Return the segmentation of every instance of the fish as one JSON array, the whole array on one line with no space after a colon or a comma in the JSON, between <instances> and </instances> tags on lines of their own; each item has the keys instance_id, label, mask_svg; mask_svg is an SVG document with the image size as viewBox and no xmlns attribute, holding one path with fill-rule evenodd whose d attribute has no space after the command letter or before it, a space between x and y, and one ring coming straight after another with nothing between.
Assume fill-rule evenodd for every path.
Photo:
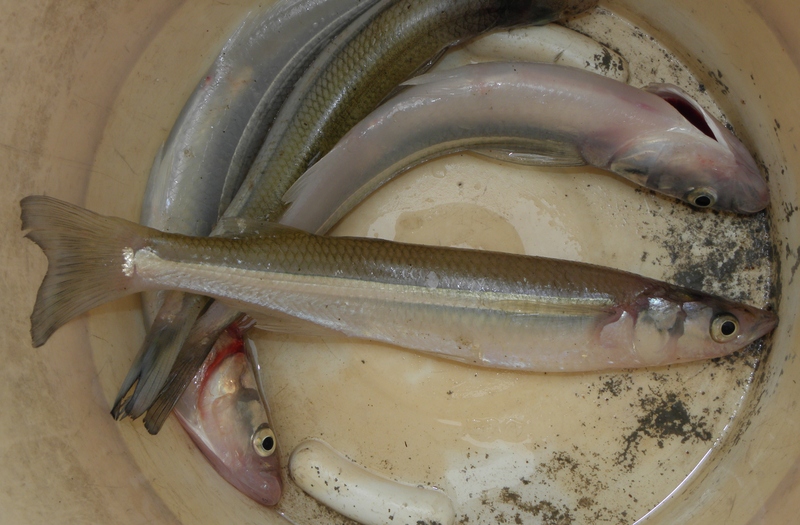
<instances>
[{"instance_id":1,"label":"fish","mask_svg":"<svg viewBox=\"0 0 800 525\"><path fill-rule=\"evenodd\" d=\"M628 77L628 67L624 58L584 35L555 24L549 24L492 33L446 55L433 66L434 70L452 69L466 63L515 60L568 63L577 67L585 67L623 81ZM170 409L190 377L187 371L196 369L207 347L225 328L235 313L212 307L199 323L203 328L193 328L183 349L197 349L195 355L182 349L177 358L164 387L146 413L143 422L148 431L157 433L168 415ZM163 193L151 196L148 200L152 213L147 216L142 215L142 224L166 231L195 235L202 232L189 227L201 221L186 221L180 230L163 228L158 225L167 218L174 206L168 211L167 195ZM257 140L252 129L258 128L264 116L256 109L240 141L248 146ZM155 179L170 174L153 172L147 188L163 186L163 182ZM614 66L598 69L599 65L593 61L595 56L610 56L608 63ZM215 173L196 181L195 186L206 184L211 188L217 188L216 184L209 181ZM238 169L236 161L231 161L231 170ZM270 100L268 92L261 101ZM196 206L191 209L197 213L201 207ZM238 178L228 176L226 182ZM243 149L237 146L237 154Z\"/></svg>"},{"instance_id":2,"label":"fish","mask_svg":"<svg viewBox=\"0 0 800 525\"><path fill-rule=\"evenodd\" d=\"M628 68L624 58L585 36L555 24L550 24L493 33L448 54L434 65L434 71L474 62L520 60L569 62L577 67L598 68L591 59L608 54L611 67L596 71L623 80L627 78ZM193 328L182 350L176 359L166 383L146 413L143 422L148 431L157 434L183 387L191 378L188 371L196 369L208 347L218 334L223 332L235 313L214 307L204 315L199 327ZM205 221L193 219L195 216L213 212L212 205L204 206L194 205L188 210L181 210L181 216L190 219L168 228L162 227L179 205L170 203L170 193L160 192L149 193L150 189L168 186L171 174L163 171L152 172L148 187L148 214L143 213L140 223L160 230L191 235L205 234L205 230L198 228ZM257 109L245 129L231 164L231 170L241 169L235 158L243 150L252 150L252 143L258 142L265 115L262 109ZM194 181L195 191L209 195L222 186L213 177L226 176L225 186L239 177L216 172ZM274 105L274 98L268 89L259 106ZM208 189L200 191L197 187L207 185ZM149 302L144 309L147 318ZM519 42L520 37L525 39L525 45ZM189 349L198 350L190 354Z\"/></svg>"},{"instance_id":3,"label":"fish","mask_svg":"<svg viewBox=\"0 0 800 525\"><path fill-rule=\"evenodd\" d=\"M325 232L376 189L404 171L431 158L463 150L475 150L511 162L560 166L589 165L613 172L631 182L701 207L739 213L753 213L764 209L769 201L769 190L751 154L733 134L678 87L657 84L641 89L580 69L552 64L514 62L473 64L412 79L408 88L352 128L332 151L315 163L290 189L283 198L289 205L283 218L293 226L313 232Z\"/></svg>"},{"instance_id":4,"label":"fish","mask_svg":"<svg viewBox=\"0 0 800 525\"><path fill-rule=\"evenodd\" d=\"M297 81L294 90L284 103L240 188L222 217L266 220L279 218L284 208L282 198L285 192L315 160L332 148L341 136L374 108L404 80L434 63L448 47L490 31L523 25L544 24L585 11L597 5L597 0L394 0L372 6L336 36L308 68L307 73ZM160 331L173 337L146 338L159 343L142 349L135 363L155 363L148 370L134 365L125 379L112 409L112 415L138 417L160 397L162 388L168 379L166 371L173 364L184 341L185 332L178 325L193 323L192 312L205 306L207 299L196 296L190 299L173 297L168 299L170 306L182 302L184 306L172 321L169 311L159 318ZM138 379L133 395L126 399L126 394ZM214 228L212 235L225 234L224 228ZM173 382L178 385L187 381L185 377ZM199 348L188 353L203 353L205 349ZM234 318L238 313L230 312L229 318ZM187 365L185 373L191 375Z\"/></svg>"},{"instance_id":5,"label":"fish","mask_svg":"<svg viewBox=\"0 0 800 525\"><path fill-rule=\"evenodd\" d=\"M155 157L141 212L141 220L167 232L209 234L220 214L220 206L224 212L232 195L225 200L224 188L236 187L249 166L240 166L240 171L232 170L230 166L238 147L240 157L248 153L238 145L257 108L266 128L288 95L288 90L334 35L378 0L283 0L266 9L249 13L227 41L184 105L165 142Z\"/></svg>"},{"instance_id":6,"label":"fish","mask_svg":"<svg viewBox=\"0 0 800 525\"><path fill-rule=\"evenodd\" d=\"M668 365L728 355L772 331L779 320L773 312L622 271L579 262L495 252L408 244L378 239L326 237L267 222L256 233L236 237L191 237L159 232L122 219L103 216L48 196L28 196L21 201L22 225L27 237L41 247L48 259L48 270L39 289L31 318L32 344L38 347L45 343L53 332L72 318L100 304L147 289L173 289L210 296L253 317L265 329L290 333L334 334L390 344L463 363L494 368L541 372L575 372Z\"/></svg>"},{"instance_id":7,"label":"fish","mask_svg":"<svg viewBox=\"0 0 800 525\"><path fill-rule=\"evenodd\" d=\"M596 0L429 0L423 1L398 0L373 6L333 39L330 46L310 65L308 74L301 78L279 112L242 186L225 213L225 217L252 217L269 221L279 217L283 208L282 197L294 181L317 159L333 147L344 133L361 120L403 81L432 64L450 46L490 31L524 25L542 25L594 7Z\"/></svg>"},{"instance_id":8,"label":"fish","mask_svg":"<svg viewBox=\"0 0 800 525\"><path fill-rule=\"evenodd\" d=\"M269 417L260 397L254 371L246 354L240 326L232 324L219 338L198 372L176 405L174 412L192 439L218 472L232 485L255 501L268 506L275 505L282 495L282 480L275 434L269 423Z\"/></svg>"},{"instance_id":9,"label":"fish","mask_svg":"<svg viewBox=\"0 0 800 525\"><path fill-rule=\"evenodd\" d=\"M583 34L555 23L543 26L531 26L496 32L465 44L447 54L432 67L430 71L450 70L469 64L491 62L531 62L550 63L580 68L627 83L630 77L630 67L625 57L601 43Z\"/></svg>"},{"instance_id":10,"label":"fish","mask_svg":"<svg viewBox=\"0 0 800 525\"><path fill-rule=\"evenodd\" d=\"M286 0L262 12L250 14L228 41L182 110L167 139L154 160L142 207L141 222L165 231L196 235L208 235L241 183L279 109L300 77L335 35L370 7L389 0L300 0ZM159 393L196 318L207 304L202 298L172 294L146 294L143 299L145 321L151 327L121 386L111 412L116 419L139 416ZM135 384L135 390L129 399L125 397Z\"/></svg>"}]
</instances>

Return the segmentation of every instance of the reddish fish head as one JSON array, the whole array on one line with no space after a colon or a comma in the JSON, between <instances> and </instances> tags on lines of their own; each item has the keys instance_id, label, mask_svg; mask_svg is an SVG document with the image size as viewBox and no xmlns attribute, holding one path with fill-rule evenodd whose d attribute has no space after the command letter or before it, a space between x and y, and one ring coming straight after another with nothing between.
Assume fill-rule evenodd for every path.
<instances>
[{"instance_id":1,"label":"reddish fish head","mask_svg":"<svg viewBox=\"0 0 800 525\"><path fill-rule=\"evenodd\" d=\"M270 425L267 411L259 395L254 369L243 351L242 339L236 330L229 330L220 337L192 383L176 407L176 413L184 427L215 469L223 478L252 499L265 505L274 505L279 501L282 491L282 484L276 438Z\"/></svg>"},{"instance_id":2,"label":"reddish fish head","mask_svg":"<svg viewBox=\"0 0 800 525\"><path fill-rule=\"evenodd\" d=\"M723 125L683 91L672 85L654 84L645 89L666 101L672 108L664 107L674 113L675 125L663 130L650 130L624 144L612 157L609 168L613 172L659 192L673 196L697 207L740 213L755 213L765 208L769 202L768 188L752 156L741 142Z\"/></svg>"},{"instance_id":3,"label":"reddish fish head","mask_svg":"<svg viewBox=\"0 0 800 525\"><path fill-rule=\"evenodd\" d=\"M200 420L205 433L213 446L213 455L208 457L221 474L232 484L251 498L265 505L273 505L278 502L282 491L277 445L274 433L269 425L266 411L258 393L252 369L244 353L238 352L224 358L210 372L202 389L199 399Z\"/></svg>"}]
</instances>

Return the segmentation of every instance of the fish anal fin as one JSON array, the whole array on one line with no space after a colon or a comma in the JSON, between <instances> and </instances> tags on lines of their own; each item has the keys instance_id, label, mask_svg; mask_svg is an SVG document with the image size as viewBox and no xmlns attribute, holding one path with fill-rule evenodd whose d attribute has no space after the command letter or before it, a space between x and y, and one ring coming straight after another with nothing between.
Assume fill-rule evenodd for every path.
<instances>
[{"instance_id":1,"label":"fish anal fin","mask_svg":"<svg viewBox=\"0 0 800 525\"><path fill-rule=\"evenodd\" d=\"M323 337L330 336L341 336L342 333L333 329L321 326L312 322L275 311L268 312L248 312L248 315L256 321L256 328L278 333Z\"/></svg>"},{"instance_id":2,"label":"fish anal fin","mask_svg":"<svg viewBox=\"0 0 800 525\"><path fill-rule=\"evenodd\" d=\"M474 153L493 159L522 165L533 166L571 167L585 165L586 163L579 151L574 145L560 141L543 139L535 142L535 146L527 143L524 147L512 147L508 148L500 147L491 147L471 149Z\"/></svg>"}]
</instances>

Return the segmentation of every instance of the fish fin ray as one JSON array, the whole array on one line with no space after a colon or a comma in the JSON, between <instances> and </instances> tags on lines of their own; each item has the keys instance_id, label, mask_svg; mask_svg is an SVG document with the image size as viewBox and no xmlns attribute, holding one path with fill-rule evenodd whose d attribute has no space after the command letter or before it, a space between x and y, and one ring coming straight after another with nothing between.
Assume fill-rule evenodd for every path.
<instances>
[{"instance_id":1,"label":"fish fin ray","mask_svg":"<svg viewBox=\"0 0 800 525\"><path fill-rule=\"evenodd\" d=\"M341 336L342 333L333 329L324 327L310 321L298 318L277 311L267 312L248 312L248 315L256 321L256 328L273 332L287 334L294 334L323 337L328 336Z\"/></svg>"},{"instance_id":2,"label":"fish fin ray","mask_svg":"<svg viewBox=\"0 0 800 525\"><path fill-rule=\"evenodd\" d=\"M21 200L22 229L27 231L26 236L41 247L48 259L48 270L39 289L31 318L31 333L35 348L45 343L52 333L73 318L95 307L138 291L134 280L123 272L126 248L137 249L146 245L146 238L152 230L123 219L102 216L75 205L46 196L29 196Z\"/></svg>"},{"instance_id":3,"label":"fish fin ray","mask_svg":"<svg viewBox=\"0 0 800 525\"><path fill-rule=\"evenodd\" d=\"M537 142L538 150L522 151L516 149L498 148L490 148L470 149L473 153L496 160L529 166L569 167L585 165L586 162L574 146L558 141L551 141L543 140Z\"/></svg>"},{"instance_id":4,"label":"fish fin ray","mask_svg":"<svg viewBox=\"0 0 800 525\"><path fill-rule=\"evenodd\" d=\"M209 300L205 297L177 292L171 292L146 337L141 350L142 358L139 365L140 371L134 392L125 403L124 414L134 419L138 418L151 406L162 390L180 350L186 340L194 322Z\"/></svg>"},{"instance_id":5,"label":"fish fin ray","mask_svg":"<svg viewBox=\"0 0 800 525\"><path fill-rule=\"evenodd\" d=\"M278 223L256 219L249 219L233 217L226 217L219 220L215 229L215 235L223 237L233 238L262 237L278 235L290 233L299 233L308 234L302 230Z\"/></svg>"},{"instance_id":6,"label":"fish fin ray","mask_svg":"<svg viewBox=\"0 0 800 525\"><path fill-rule=\"evenodd\" d=\"M416 86L434 83L448 79L457 79L460 77L459 72L451 69L447 69L439 71L424 72L406 80L399 85L402 86Z\"/></svg>"},{"instance_id":7,"label":"fish fin ray","mask_svg":"<svg viewBox=\"0 0 800 525\"><path fill-rule=\"evenodd\" d=\"M235 322L243 315L228 308L221 303L215 301L209 308L194 324L178 354L162 388L157 397L147 409L144 419L144 425L150 434L157 434L190 383L201 369L204 362L219 337L231 323Z\"/></svg>"},{"instance_id":8,"label":"fish fin ray","mask_svg":"<svg viewBox=\"0 0 800 525\"><path fill-rule=\"evenodd\" d=\"M313 175L321 168L318 168L319 164L314 165L309 167L290 187L283 196L282 199L283 203L290 205L297 199L297 197L305 192L307 186L313 182L317 176Z\"/></svg>"}]
</instances>

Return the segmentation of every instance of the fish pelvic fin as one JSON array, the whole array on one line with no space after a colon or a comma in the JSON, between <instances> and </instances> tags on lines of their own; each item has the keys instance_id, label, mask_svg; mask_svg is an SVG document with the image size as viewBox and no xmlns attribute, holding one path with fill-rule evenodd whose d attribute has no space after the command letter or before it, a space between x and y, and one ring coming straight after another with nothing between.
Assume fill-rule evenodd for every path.
<instances>
[{"instance_id":1,"label":"fish pelvic fin","mask_svg":"<svg viewBox=\"0 0 800 525\"><path fill-rule=\"evenodd\" d=\"M39 289L31 318L31 331L33 346L38 347L44 344L53 332L73 318L95 307L138 291L128 258L132 255L132 251L144 247L152 230L123 219L102 216L75 205L46 196L29 196L21 200L22 229L27 231L26 237L40 246L48 260L48 270Z\"/></svg>"}]
</instances>

